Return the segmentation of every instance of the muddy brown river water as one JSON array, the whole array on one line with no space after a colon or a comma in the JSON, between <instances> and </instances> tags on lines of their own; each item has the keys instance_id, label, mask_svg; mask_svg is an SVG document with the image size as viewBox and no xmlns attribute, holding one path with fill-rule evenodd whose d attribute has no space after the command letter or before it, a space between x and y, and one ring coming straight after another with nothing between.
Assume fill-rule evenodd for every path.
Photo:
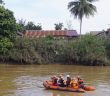
<instances>
[{"instance_id":1,"label":"muddy brown river water","mask_svg":"<svg viewBox=\"0 0 110 96\"><path fill-rule=\"evenodd\" d=\"M96 67L84 66L66 65L58 65L60 64L54 65L8 65L0 64L0 96L110 96L110 67ZM61 91L45 90L45 89L42 84L43 82L44 81L50 79L50 76L54 74L58 74L56 75L62 74L66 77L67 74L70 74L72 78L78 75L80 75L84 80L86 85L92 85L96 87L96 91L91 92L81 93L65 92Z\"/></svg>"}]
</instances>

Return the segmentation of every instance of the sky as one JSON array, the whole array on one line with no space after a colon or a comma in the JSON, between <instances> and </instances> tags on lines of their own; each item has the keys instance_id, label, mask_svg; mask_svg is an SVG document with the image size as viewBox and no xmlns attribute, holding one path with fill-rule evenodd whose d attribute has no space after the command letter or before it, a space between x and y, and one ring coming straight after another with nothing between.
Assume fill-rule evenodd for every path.
<instances>
[{"instance_id":1,"label":"sky","mask_svg":"<svg viewBox=\"0 0 110 96\"><path fill-rule=\"evenodd\" d=\"M54 24L57 23L62 22L64 24L64 28L68 28L68 25L72 25L72 29L77 30L79 34L79 20L74 18L73 14L72 16L71 14L67 8L68 3L73 0L4 0L5 4L5 7L9 9L14 12L14 15L16 19L17 20L22 19L27 21L25 22L32 21L36 24L39 23L41 23L42 24L43 30L54 30ZM99 1L94 3L94 4L97 8L97 12L94 17L90 16L89 18L84 18L83 21L82 32L83 34L87 33L91 31L96 31L107 30L105 29L110 28L110 0L99 0Z\"/></svg>"}]
</instances>

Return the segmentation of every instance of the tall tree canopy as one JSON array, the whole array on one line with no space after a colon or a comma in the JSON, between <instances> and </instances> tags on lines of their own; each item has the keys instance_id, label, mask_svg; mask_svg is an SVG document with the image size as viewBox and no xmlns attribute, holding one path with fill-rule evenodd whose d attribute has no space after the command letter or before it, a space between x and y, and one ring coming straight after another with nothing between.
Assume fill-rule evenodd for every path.
<instances>
[{"instance_id":1,"label":"tall tree canopy","mask_svg":"<svg viewBox=\"0 0 110 96\"><path fill-rule=\"evenodd\" d=\"M4 8L3 6L0 6L0 37L6 37L10 39L11 40L13 40L16 34L17 29L16 26L16 21L12 11L9 10Z\"/></svg>"},{"instance_id":2,"label":"tall tree canopy","mask_svg":"<svg viewBox=\"0 0 110 96\"><path fill-rule=\"evenodd\" d=\"M42 30L42 26L39 22L38 25L36 25L31 21L27 23L25 27L27 31L28 30Z\"/></svg>"},{"instance_id":3,"label":"tall tree canopy","mask_svg":"<svg viewBox=\"0 0 110 96\"><path fill-rule=\"evenodd\" d=\"M55 26L55 30L62 30L63 26L63 23L58 23L54 24Z\"/></svg>"},{"instance_id":4,"label":"tall tree canopy","mask_svg":"<svg viewBox=\"0 0 110 96\"><path fill-rule=\"evenodd\" d=\"M18 19L17 26L17 31L21 33L22 33L26 30L25 26L26 24L26 20L20 19L19 21Z\"/></svg>"},{"instance_id":5,"label":"tall tree canopy","mask_svg":"<svg viewBox=\"0 0 110 96\"><path fill-rule=\"evenodd\" d=\"M0 5L4 5L5 4L3 0L0 0Z\"/></svg>"},{"instance_id":6,"label":"tall tree canopy","mask_svg":"<svg viewBox=\"0 0 110 96\"><path fill-rule=\"evenodd\" d=\"M3 0L0 0L0 4L4 3L3 2Z\"/></svg>"},{"instance_id":7,"label":"tall tree canopy","mask_svg":"<svg viewBox=\"0 0 110 96\"><path fill-rule=\"evenodd\" d=\"M7 9L6 9L2 6L0 6L0 53L3 53L7 51L5 50L9 50L7 49L11 46L14 39L16 35L17 30L16 25L16 21L14 17L13 12Z\"/></svg>"},{"instance_id":8,"label":"tall tree canopy","mask_svg":"<svg viewBox=\"0 0 110 96\"><path fill-rule=\"evenodd\" d=\"M80 21L80 34L81 36L82 26L82 20L84 16L87 17L91 16L90 15L94 16L94 13L97 12L96 5L95 7L92 3L97 0L76 0L69 2L68 7L68 8L72 15L73 13L74 17L79 19Z\"/></svg>"}]
</instances>

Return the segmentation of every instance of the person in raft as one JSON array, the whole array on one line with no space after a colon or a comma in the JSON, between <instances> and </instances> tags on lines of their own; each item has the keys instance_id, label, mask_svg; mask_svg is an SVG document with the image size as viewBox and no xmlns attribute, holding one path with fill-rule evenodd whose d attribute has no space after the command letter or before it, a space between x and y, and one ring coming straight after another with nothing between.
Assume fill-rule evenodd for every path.
<instances>
[{"instance_id":1,"label":"person in raft","mask_svg":"<svg viewBox=\"0 0 110 96\"><path fill-rule=\"evenodd\" d=\"M66 86L64 82L63 76L61 75L59 76L58 85L61 87L65 87Z\"/></svg>"},{"instance_id":2,"label":"person in raft","mask_svg":"<svg viewBox=\"0 0 110 96\"><path fill-rule=\"evenodd\" d=\"M84 83L83 79L79 76L77 76L77 80L80 88L84 88Z\"/></svg>"},{"instance_id":3,"label":"person in raft","mask_svg":"<svg viewBox=\"0 0 110 96\"><path fill-rule=\"evenodd\" d=\"M57 81L58 79L56 75L55 75L51 77L53 87L54 86L58 86Z\"/></svg>"},{"instance_id":4,"label":"person in raft","mask_svg":"<svg viewBox=\"0 0 110 96\"><path fill-rule=\"evenodd\" d=\"M70 87L70 84L71 80L70 75L65 76L67 77L66 83L66 87Z\"/></svg>"},{"instance_id":5,"label":"person in raft","mask_svg":"<svg viewBox=\"0 0 110 96\"><path fill-rule=\"evenodd\" d=\"M72 78L74 79L71 79L70 86L71 87L74 89L78 89L79 87L79 86L78 82L76 78Z\"/></svg>"}]
</instances>

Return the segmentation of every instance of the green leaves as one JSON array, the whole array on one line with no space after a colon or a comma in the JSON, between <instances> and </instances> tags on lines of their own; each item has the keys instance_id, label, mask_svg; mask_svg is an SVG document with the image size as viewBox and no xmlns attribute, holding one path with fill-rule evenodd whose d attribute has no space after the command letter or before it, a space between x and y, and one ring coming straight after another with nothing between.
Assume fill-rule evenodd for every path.
<instances>
[{"instance_id":1,"label":"green leaves","mask_svg":"<svg viewBox=\"0 0 110 96\"><path fill-rule=\"evenodd\" d=\"M2 0L0 0L0 4L4 4L4 1Z\"/></svg>"},{"instance_id":2,"label":"green leaves","mask_svg":"<svg viewBox=\"0 0 110 96\"><path fill-rule=\"evenodd\" d=\"M11 47L12 49L13 43L7 38L4 38L0 39L0 54L1 54L5 55L8 51Z\"/></svg>"},{"instance_id":3,"label":"green leaves","mask_svg":"<svg viewBox=\"0 0 110 96\"><path fill-rule=\"evenodd\" d=\"M8 38L12 41L13 41L16 35L17 28L16 25L16 21L13 15L13 12L9 11L11 10L6 9L2 6L0 6L0 36Z\"/></svg>"},{"instance_id":4,"label":"green leaves","mask_svg":"<svg viewBox=\"0 0 110 96\"><path fill-rule=\"evenodd\" d=\"M68 8L72 15L74 15L74 17L79 19L80 21L80 35L81 37L82 24L82 20L84 16L88 18L90 16L94 16L95 12L97 12L96 6L95 6L91 3L96 0L76 0L68 3Z\"/></svg>"},{"instance_id":5,"label":"green leaves","mask_svg":"<svg viewBox=\"0 0 110 96\"><path fill-rule=\"evenodd\" d=\"M70 2L69 1L68 8L72 14L73 14L75 18L82 19L83 17L84 16L89 17L90 15L94 15L95 11L96 13L96 7L91 3L95 0L79 0Z\"/></svg>"},{"instance_id":6,"label":"green leaves","mask_svg":"<svg viewBox=\"0 0 110 96\"><path fill-rule=\"evenodd\" d=\"M32 22L28 22L26 26L25 25L26 30L42 30L42 26L39 22L38 25L36 25Z\"/></svg>"},{"instance_id":7,"label":"green leaves","mask_svg":"<svg viewBox=\"0 0 110 96\"><path fill-rule=\"evenodd\" d=\"M86 0L90 2L95 2L99 0Z\"/></svg>"},{"instance_id":8,"label":"green leaves","mask_svg":"<svg viewBox=\"0 0 110 96\"><path fill-rule=\"evenodd\" d=\"M107 58L106 55L105 50L105 46L102 44L104 44L102 40L99 38L94 36L88 35L86 35L80 39L74 43L72 43L76 46L72 47L76 49L75 51L76 51L77 58L78 57L80 62L85 62L85 64L88 63L87 65L90 65L88 64L93 65L99 65L97 64L101 65L102 63L101 62L105 63L103 62L105 62L105 58Z\"/></svg>"},{"instance_id":9,"label":"green leaves","mask_svg":"<svg viewBox=\"0 0 110 96\"><path fill-rule=\"evenodd\" d=\"M109 59L110 59L110 39L106 39L108 40L105 40L104 45L106 49L106 53Z\"/></svg>"},{"instance_id":10,"label":"green leaves","mask_svg":"<svg viewBox=\"0 0 110 96\"><path fill-rule=\"evenodd\" d=\"M10 41L9 39L5 38L4 39L2 38L0 42L0 53L4 54L6 59L9 60L11 60L19 63L38 64L49 64L53 63L70 64L74 64L76 63L86 65L106 65L109 59L110 55L110 45L109 40L107 41L105 41L101 38L99 38L88 34L79 39L71 40L53 40L55 39L51 37L43 38L17 38L14 43L14 46Z\"/></svg>"},{"instance_id":11,"label":"green leaves","mask_svg":"<svg viewBox=\"0 0 110 96\"><path fill-rule=\"evenodd\" d=\"M7 9L6 9L2 6L0 6L0 55L6 55L10 49L11 47L12 49L14 39L15 39L17 29L16 26L16 21L13 15L13 12Z\"/></svg>"},{"instance_id":12,"label":"green leaves","mask_svg":"<svg viewBox=\"0 0 110 96\"><path fill-rule=\"evenodd\" d=\"M62 30L63 24L64 23L58 23L53 25L55 25L55 30Z\"/></svg>"}]
</instances>

